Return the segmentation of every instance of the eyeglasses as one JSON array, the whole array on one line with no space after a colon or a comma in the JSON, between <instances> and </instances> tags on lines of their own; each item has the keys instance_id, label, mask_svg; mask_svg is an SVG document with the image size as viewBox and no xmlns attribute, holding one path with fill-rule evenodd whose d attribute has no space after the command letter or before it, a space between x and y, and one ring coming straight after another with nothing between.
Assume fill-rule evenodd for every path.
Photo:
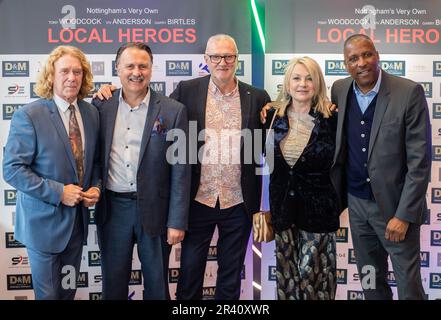
<instances>
[{"instance_id":1,"label":"eyeglasses","mask_svg":"<svg viewBox=\"0 0 441 320\"><path fill-rule=\"evenodd\" d=\"M218 64L220 63L223 58L227 64L231 64L235 62L237 57L237 55L227 55L223 56L219 55L208 55L207 53L207 55L210 59L211 63Z\"/></svg>"}]
</instances>

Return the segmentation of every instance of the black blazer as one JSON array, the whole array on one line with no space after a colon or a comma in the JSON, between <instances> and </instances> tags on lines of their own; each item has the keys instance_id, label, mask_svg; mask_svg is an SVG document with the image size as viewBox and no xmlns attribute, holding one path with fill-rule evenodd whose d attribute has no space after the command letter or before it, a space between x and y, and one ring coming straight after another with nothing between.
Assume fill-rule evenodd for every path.
<instances>
[{"instance_id":1,"label":"black blazer","mask_svg":"<svg viewBox=\"0 0 441 320\"><path fill-rule=\"evenodd\" d=\"M170 97L182 103L187 106L189 121L197 121L197 134L205 128L205 115L207 96L210 76L206 76L186 81L181 81L173 92ZM254 87L240 81L238 82L241 106L242 129L247 129L253 130L262 128L259 118L259 113L262 107L271 100L266 91ZM261 176L256 175L255 170L259 165L258 161L254 161L250 164L244 164L244 147L242 142L241 153L241 183L245 209L249 216L258 211L260 207ZM196 164L192 164L191 185L191 199L194 199L199 188L201 171L201 165L198 159ZM196 151L190 144L189 149L189 153L197 156L199 150L204 143L203 141L198 141ZM190 125L190 135L191 133L191 123ZM253 138L253 147L254 145L254 135Z\"/></svg>"},{"instance_id":2,"label":"black blazer","mask_svg":"<svg viewBox=\"0 0 441 320\"><path fill-rule=\"evenodd\" d=\"M330 179L330 169L332 164L335 148L335 139L337 119L337 113L328 118L323 118L322 114L311 109L310 115L314 117L314 127L307 145L292 169L285 160L280 148L280 142L288 134L289 124L287 114L283 117L276 116L273 126L274 132L274 169L271 175L269 188L270 196L270 205L272 216L272 220L275 230L279 232L288 229L293 223L301 230L319 233L336 231L339 227L339 216L341 212L338 203L336 193ZM268 115L266 123L270 123L274 113L273 109Z\"/></svg>"}]
</instances>

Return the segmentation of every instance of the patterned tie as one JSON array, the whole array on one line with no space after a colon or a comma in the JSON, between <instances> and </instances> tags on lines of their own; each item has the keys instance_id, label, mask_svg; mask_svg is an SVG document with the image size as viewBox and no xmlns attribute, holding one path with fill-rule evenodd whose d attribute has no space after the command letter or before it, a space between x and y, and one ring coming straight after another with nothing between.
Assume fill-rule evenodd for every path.
<instances>
[{"instance_id":1,"label":"patterned tie","mask_svg":"<svg viewBox=\"0 0 441 320\"><path fill-rule=\"evenodd\" d=\"M69 137L72 149L76 164L79 181L79 185L82 186L83 184L83 175L84 171L83 164L83 150L82 143L81 134L75 113L75 109L74 105L70 105L69 108L70 112L69 125Z\"/></svg>"}]
</instances>

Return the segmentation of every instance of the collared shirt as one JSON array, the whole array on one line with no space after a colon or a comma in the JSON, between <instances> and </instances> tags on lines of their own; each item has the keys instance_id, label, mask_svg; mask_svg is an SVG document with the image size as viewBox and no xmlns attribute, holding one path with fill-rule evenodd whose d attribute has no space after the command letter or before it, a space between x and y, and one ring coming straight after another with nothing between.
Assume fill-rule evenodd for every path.
<instances>
[{"instance_id":1,"label":"collared shirt","mask_svg":"<svg viewBox=\"0 0 441 320\"><path fill-rule=\"evenodd\" d=\"M229 208L243 202L241 183L240 145L241 137L241 113L240 96L237 84L233 91L224 95L210 79L207 95L205 141L204 150L201 167L201 175L199 188L195 200L210 207L215 208L218 198L221 209Z\"/></svg>"},{"instance_id":2,"label":"collared shirt","mask_svg":"<svg viewBox=\"0 0 441 320\"><path fill-rule=\"evenodd\" d=\"M119 96L119 104L114 129L112 142L110 152L108 178L106 188L115 192L133 192L137 191L137 186L136 182L142 138L147 117L148 107L150 99L150 89L141 103L132 109L125 101L122 95L122 88Z\"/></svg>"},{"instance_id":3,"label":"collared shirt","mask_svg":"<svg viewBox=\"0 0 441 320\"><path fill-rule=\"evenodd\" d=\"M380 87L382 75L382 71L380 70L378 79L373 89L371 89L368 93L364 94L361 92L357 85L355 81L353 81L353 86L357 101L363 114L366 110L374 98L378 93Z\"/></svg>"},{"instance_id":4,"label":"collared shirt","mask_svg":"<svg viewBox=\"0 0 441 320\"><path fill-rule=\"evenodd\" d=\"M81 135L83 150L83 160L84 158L85 142L84 127L80 111L78 105L77 99L72 103L70 103L58 96L54 93L53 99L56 105L65 128L68 136L69 136L69 125L70 113L69 107L71 104L74 105L75 109L75 116L76 116L80 131Z\"/></svg>"}]
</instances>

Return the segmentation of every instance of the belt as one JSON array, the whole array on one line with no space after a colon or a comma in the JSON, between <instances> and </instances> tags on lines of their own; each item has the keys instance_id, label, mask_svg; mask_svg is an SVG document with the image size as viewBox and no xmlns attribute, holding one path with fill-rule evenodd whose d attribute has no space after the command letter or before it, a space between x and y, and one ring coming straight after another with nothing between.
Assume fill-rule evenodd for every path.
<instances>
[{"instance_id":1,"label":"belt","mask_svg":"<svg viewBox=\"0 0 441 320\"><path fill-rule=\"evenodd\" d=\"M124 198L133 200L137 200L137 192L116 192L106 189L106 192L111 195L115 197Z\"/></svg>"}]
</instances>

